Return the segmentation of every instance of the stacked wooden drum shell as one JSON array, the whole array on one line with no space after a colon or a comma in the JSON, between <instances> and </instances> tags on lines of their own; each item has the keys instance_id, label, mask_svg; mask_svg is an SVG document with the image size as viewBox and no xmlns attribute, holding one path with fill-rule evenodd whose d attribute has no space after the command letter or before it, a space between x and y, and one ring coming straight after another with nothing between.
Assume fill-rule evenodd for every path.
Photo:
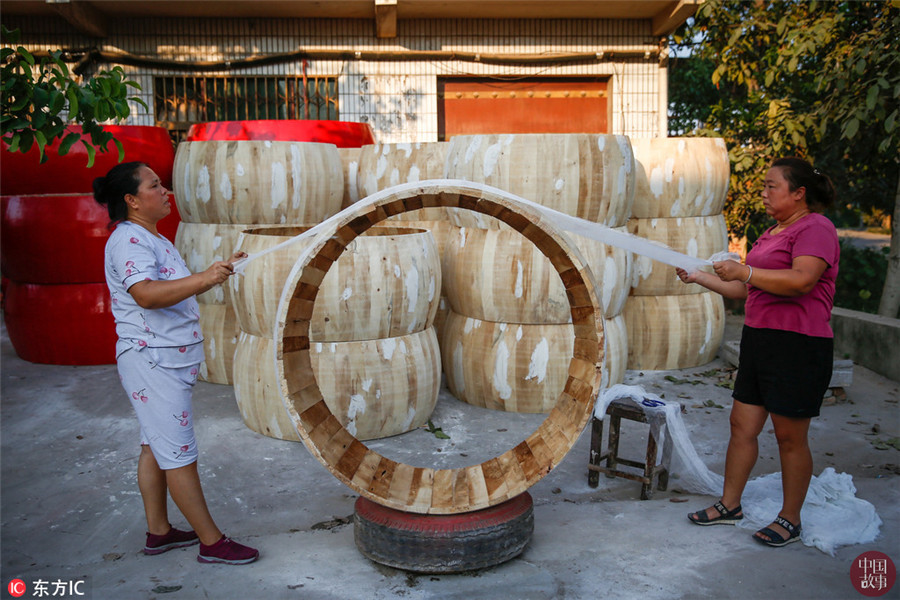
<instances>
[{"instance_id":1,"label":"stacked wooden drum shell","mask_svg":"<svg viewBox=\"0 0 900 600\"><path fill-rule=\"evenodd\" d=\"M435 407L440 385L440 357L433 322L437 308L441 274L436 245L429 231L409 228L376 227L354 240L323 279L316 297L310 325L312 372L330 410L350 433L363 440L395 435L425 425ZM283 288L296 261L315 241L315 237L294 242L248 262L244 274L230 278L227 290L241 330L234 358L234 383L236 399L245 423L253 430L273 438L300 440L281 399L275 369L274 334L277 311ZM304 226L246 230L236 246L252 256L288 241L307 230Z\"/></svg>"},{"instance_id":2,"label":"stacked wooden drum shell","mask_svg":"<svg viewBox=\"0 0 900 600\"><path fill-rule=\"evenodd\" d=\"M78 142L63 156L58 155L58 140L46 147L47 162L41 164L36 146L26 153L3 151L0 249L0 266L4 279L4 316L10 341L19 356L27 361L49 364L80 365L115 363L116 333L104 268L104 247L111 232L107 210L92 197L92 180L105 174L120 161L115 145L110 142L106 152L97 152L93 168L87 168L87 149ZM164 186L170 187L174 150L166 128L131 126L105 126L122 144L126 161L145 161L159 176ZM159 232L172 240L179 222L178 213L172 201L172 213L159 223ZM80 126L71 126L68 132L81 132Z\"/></svg>"},{"instance_id":3,"label":"stacked wooden drum shell","mask_svg":"<svg viewBox=\"0 0 900 600\"><path fill-rule=\"evenodd\" d=\"M729 178L729 164L726 146L720 138L654 138L632 140L638 176L632 218L628 223L629 232L664 244L680 252L694 257L705 258L727 249L727 233L723 211ZM629 341L628 368L652 370L688 368L709 362L714 358L724 333L724 303L722 297L695 284L685 285L676 276L673 267L636 255L633 272L632 295L624 309Z\"/></svg>"},{"instance_id":4,"label":"stacked wooden drum shell","mask_svg":"<svg viewBox=\"0 0 900 600\"><path fill-rule=\"evenodd\" d=\"M455 208L449 215L456 228L449 237L444 262L444 285L451 309L442 339L442 355L451 393L470 404L509 411L541 413L550 409L566 381L566 357L571 351L574 338L565 290L552 264L522 235L490 217ZM634 191L634 162L628 137L590 134L468 135L453 137L447 151L445 177L487 184L556 210L611 227L622 228L630 215ZM624 376L625 339L620 321L631 280L631 254L570 234L567 240L581 252L593 275L592 284L612 336L606 336L605 363L602 367L604 385L620 382Z\"/></svg>"},{"instance_id":5,"label":"stacked wooden drum shell","mask_svg":"<svg viewBox=\"0 0 900 600\"><path fill-rule=\"evenodd\" d=\"M428 142L424 143L379 143L363 146L360 150L356 171L351 163L347 171L355 180L357 188L354 202L381 190L403 183L410 183L443 177L447 142ZM432 206L391 217L387 222L393 226L413 227L430 230L437 244L442 263L451 227L447 209ZM442 292L435 323L439 340L449 311L449 306Z\"/></svg>"},{"instance_id":6,"label":"stacked wooden drum shell","mask_svg":"<svg viewBox=\"0 0 900 600\"><path fill-rule=\"evenodd\" d=\"M212 140L206 141L182 142L176 151L174 180L176 197L183 220L175 244L193 272L204 270L215 261L227 259L234 252L241 230L268 225L317 223L340 211L344 191L342 162L335 145L305 142ZM218 287L199 296L201 320L207 362L201 368L201 377L209 383L232 384L232 363L240 331L237 318L222 288Z\"/></svg>"}]
</instances>

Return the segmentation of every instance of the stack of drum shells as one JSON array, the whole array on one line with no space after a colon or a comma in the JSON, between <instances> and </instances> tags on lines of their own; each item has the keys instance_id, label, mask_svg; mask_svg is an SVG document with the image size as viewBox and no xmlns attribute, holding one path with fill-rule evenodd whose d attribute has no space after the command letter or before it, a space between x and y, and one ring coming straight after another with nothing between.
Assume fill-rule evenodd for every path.
<instances>
[{"instance_id":1,"label":"stack of drum shells","mask_svg":"<svg viewBox=\"0 0 900 600\"><path fill-rule=\"evenodd\" d=\"M337 148L332 144L289 141L227 140L181 142L176 151L174 177L175 195L182 218L176 238L176 245L192 272L202 271L215 261L227 259L236 250L241 232L246 229L291 224L316 224L339 211L344 193L343 167ZM201 378L212 383L231 384L233 359L238 343L240 328L233 308L228 301L223 286L217 286L198 296L206 359L201 369Z\"/></svg>"},{"instance_id":2,"label":"stack of drum shells","mask_svg":"<svg viewBox=\"0 0 900 600\"><path fill-rule=\"evenodd\" d=\"M348 431L362 441L398 434L423 426L431 416L440 389L440 356L433 324L440 286L440 264L433 237L425 230L385 227L375 227L353 241L327 273L315 298L309 334L312 372L329 408ZM300 440L282 403L275 367L274 325L281 293L298 258L315 243L316 238L289 241L307 230L301 226L246 230L236 246L251 255L269 251L247 264L244 274L229 279L228 294L242 329L234 359L234 390L244 422L253 430L278 439Z\"/></svg>"},{"instance_id":3,"label":"stack of drum shells","mask_svg":"<svg viewBox=\"0 0 900 600\"><path fill-rule=\"evenodd\" d=\"M87 167L88 157L86 147L77 142L65 155L59 156L57 141L46 147L47 161L42 164L36 147L23 154L3 151L2 188L2 232L0 236L3 279L4 316L11 343L21 358L37 363L75 365L106 364L115 362L116 335L110 297L104 274L104 248L111 231L107 209L96 202L92 194L93 178L104 176L119 160L117 149L111 142L105 152L97 152L92 168ZM105 126L123 145L125 161L144 161L157 173L166 187L170 187L174 150L167 130L160 127L134 126ZM180 219L173 201L173 212L158 224L159 232L172 240ZM66 132L81 132L80 126L71 126Z\"/></svg>"},{"instance_id":4,"label":"stack of drum shells","mask_svg":"<svg viewBox=\"0 0 900 600\"><path fill-rule=\"evenodd\" d=\"M494 218L459 209L449 214L453 225L446 248L444 262L444 291L450 306L442 339L442 357L450 391L459 399L478 406L515 412L542 413L554 407L567 376L567 366L574 338L569 304L562 283L548 259L523 236ZM631 213L635 174L633 157L628 137L596 134L461 135L451 139L447 152L444 175L450 179L464 179L493 186L567 214L622 230ZM624 378L627 341L622 313L630 286L632 254L570 233L569 240L584 257L591 270L604 318L604 331L597 333L604 343L603 386L619 382Z\"/></svg>"},{"instance_id":5,"label":"stack of drum shells","mask_svg":"<svg viewBox=\"0 0 900 600\"><path fill-rule=\"evenodd\" d=\"M638 236L662 243L681 253L704 259L727 249L727 233L723 210L729 179L728 153L723 140L710 138L631 138L637 170L636 191L628 231ZM635 255L631 296L624 310L628 336L628 369L660 370L687 368L707 363L715 357L724 332L724 303L722 297L697 285L686 285L677 278L673 267Z\"/></svg>"}]
</instances>

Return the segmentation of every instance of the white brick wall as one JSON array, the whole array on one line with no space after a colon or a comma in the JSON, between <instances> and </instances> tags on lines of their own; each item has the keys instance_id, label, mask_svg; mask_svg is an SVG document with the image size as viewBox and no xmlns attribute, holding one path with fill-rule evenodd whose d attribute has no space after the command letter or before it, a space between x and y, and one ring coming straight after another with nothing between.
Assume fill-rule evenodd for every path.
<instances>
[{"instance_id":1,"label":"white brick wall","mask_svg":"<svg viewBox=\"0 0 900 600\"><path fill-rule=\"evenodd\" d=\"M382 142L436 141L437 137L437 78L456 75L496 77L556 76L610 76L611 132L643 137L665 135L665 76L656 58L657 39L651 35L649 21L582 20L427 20L399 21L397 38L380 40L374 36L374 23L369 20L302 20L296 19L214 20L156 19L119 19L109 25L110 36L101 41L101 48L186 61L220 60L305 49L378 50L436 50L493 53L580 52L627 50L650 50L650 58L615 59L590 64L517 66L451 61L309 61L308 75L338 76L340 120L369 122ZM3 24L23 29L23 42L30 48L82 48L98 44L97 40L72 34L69 26L58 20L7 17ZM184 72L125 67L128 74L143 86L142 99L153 108L153 76ZM218 74L300 74L300 61ZM132 124L154 125L154 117L135 105Z\"/></svg>"}]
</instances>

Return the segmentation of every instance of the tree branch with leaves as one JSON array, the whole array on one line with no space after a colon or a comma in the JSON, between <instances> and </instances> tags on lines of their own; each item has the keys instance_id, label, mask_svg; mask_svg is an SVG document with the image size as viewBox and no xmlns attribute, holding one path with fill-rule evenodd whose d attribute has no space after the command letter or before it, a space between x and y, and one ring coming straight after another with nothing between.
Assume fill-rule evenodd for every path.
<instances>
[{"instance_id":1,"label":"tree branch with leaves","mask_svg":"<svg viewBox=\"0 0 900 600\"><path fill-rule=\"evenodd\" d=\"M149 110L145 102L136 96L128 96L132 88L141 91L138 83L127 79L124 70L118 66L100 72L82 84L73 79L67 66L60 57L61 51L52 52L38 61L25 47L18 45L21 32L0 26L4 44L0 52L0 137L7 145L7 151L27 153L34 145L38 148L41 162L47 161L46 147L58 139L62 139L56 152L64 156L74 144L79 142L85 146L88 156L88 168L93 165L97 150L105 152L110 141L118 148L119 161L123 160L124 152L121 142L103 128L101 123L110 120L118 122L127 118L131 113L129 101L134 101ZM73 123L81 126L80 133L69 127Z\"/></svg>"}]
</instances>

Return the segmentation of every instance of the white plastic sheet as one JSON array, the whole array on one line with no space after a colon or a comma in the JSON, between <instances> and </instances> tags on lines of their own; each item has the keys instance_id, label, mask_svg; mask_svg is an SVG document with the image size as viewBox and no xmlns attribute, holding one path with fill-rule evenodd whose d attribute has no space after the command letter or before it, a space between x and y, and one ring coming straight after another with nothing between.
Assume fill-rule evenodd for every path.
<instances>
[{"instance_id":1,"label":"white plastic sheet","mask_svg":"<svg viewBox=\"0 0 900 600\"><path fill-rule=\"evenodd\" d=\"M801 541L833 556L836 548L840 546L867 543L877 539L882 522L873 505L867 501L856 497L856 489L849 474L836 472L829 466L818 476L812 477L802 512L802 528ZM721 496L724 478L708 469L695 450L681 416L679 403L665 400L641 387L617 384L602 392L595 406L594 417L603 420L609 403L615 400L628 400L641 407L650 421L659 424L660 437L657 441L661 452L665 435L671 436L673 451L670 474L678 476L678 486L684 491L717 497ZM743 518L739 526L750 529L757 529L770 525L782 507L781 472L755 478L747 483L742 500Z\"/></svg>"}]
</instances>

